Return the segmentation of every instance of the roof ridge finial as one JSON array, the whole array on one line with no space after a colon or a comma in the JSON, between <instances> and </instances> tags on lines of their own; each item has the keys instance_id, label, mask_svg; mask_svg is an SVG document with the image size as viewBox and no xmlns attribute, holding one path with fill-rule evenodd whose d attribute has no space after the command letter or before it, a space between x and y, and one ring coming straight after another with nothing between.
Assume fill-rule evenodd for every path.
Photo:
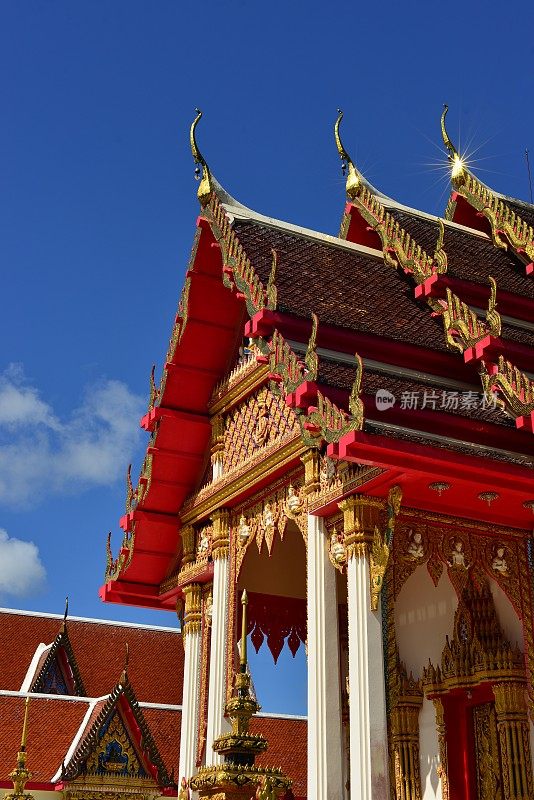
<instances>
[{"instance_id":1,"label":"roof ridge finial","mask_svg":"<svg viewBox=\"0 0 534 800\"><path fill-rule=\"evenodd\" d=\"M123 670L121 676L120 683L123 684L128 680L129 653L129 645L127 641L125 644L125 657Z\"/></svg>"},{"instance_id":2,"label":"roof ridge finial","mask_svg":"<svg viewBox=\"0 0 534 800\"><path fill-rule=\"evenodd\" d=\"M62 629L63 633L66 630L66 626L68 614L69 605L69 601L68 594L65 599L65 607L62 625Z\"/></svg>"},{"instance_id":3,"label":"roof ridge finial","mask_svg":"<svg viewBox=\"0 0 534 800\"><path fill-rule=\"evenodd\" d=\"M195 178L200 181L197 193L201 205L206 205L210 197L213 190L210 171L208 166L198 147L196 140L196 128L202 116L202 110L195 108L196 116L191 126L190 133L190 145L194 161L196 165L195 172Z\"/></svg>"},{"instance_id":4,"label":"roof ridge finial","mask_svg":"<svg viewBox=\"0 0 534 800\"><path fill-rule=\"evenodd\" d=\"M448 158L452 165L452 171L451 175L454 183L458 184L463 182L463 178L465 167L465 163L452 142L446 130L445 121L448 111L448 105L444 103L441 119L441 129L443 142L448 152Z\"/></svg>"},{"instance_id":5,"label":"roof ridge finial","mask_svg":"<svg viewBox=\"0 0 534 800\"><path fill-rule=\"evenodd\" d=\"M359 193L362 183L362 177L354 165L349 155L342 144L339 131L341 121L344 115L343 111L338 108L338 116L334 128L334 133L337 149L342 162L342 170L344 177L346 173L346 191L347 195L350 199L354 199Z\"/></svg>"}]
</instances>

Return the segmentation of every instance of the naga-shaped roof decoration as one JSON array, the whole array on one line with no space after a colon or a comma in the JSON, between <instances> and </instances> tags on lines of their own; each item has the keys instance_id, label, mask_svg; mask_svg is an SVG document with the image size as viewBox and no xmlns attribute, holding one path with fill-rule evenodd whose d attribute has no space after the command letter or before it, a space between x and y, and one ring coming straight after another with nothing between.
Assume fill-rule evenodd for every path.
<instances>
[{"instance_id":1,"label":"naga-shaped roof decoration","mask_svg":"<svg viewBox=\"0 0 534 800\"><path fill-rule=\"evenodd\" d=\"M339 130L344 113L338 109L338 116L334 128L334 135L338 152L341 159L343 173L347 173L346 192L351 203L356 206L369 227L376 231L381 240L386 263L395 268L400 267L405 273L413 275L417 283L421 283L435 273L445 273L447 269L447 257L443 247L444 230L442 221L438 219L438 237L433 255L426 252L386 209L385 205L382 201L388 199L370 184L355 167L342 143ZM346 231L342 225L341 238L346 238Z\"/></svg>"},{"instance_id":2,"label":"naga-shaped roof decoration","mask_svg":"<svg viewBox=\"0 0 534 800\"><path fill-rule=\"evenodd\" d=\"M196 140L196 128L202 116L202 111L196 108L196 116L191 126L190 133L190 145L194 161L196 165L195 172L195 178L200 181L197 193L198 198L202 206L206 205L213 191L212 177L208 166L203 156L198 147Z\"/></svg>"},{"instance_id":3,"label":"naga-shaped roof decoration","mask_svg":"<svg viewBox=\"0 0 534 800\"><path fill-rule=\"evenodd\" d=\"M528 259L530 267L534 261L534 229L506 202L506 198L499 196L472 174L448 135L445 123L448 107L445 103L441 118L441 133L452 167L451 176L452 184L456 193L462 196L472 207L489 221L494 245L504 250L510 246L523 260ZM447 219L452 219L456 200L452 196L445 215ZM533 269L526 269L529 274Z\"/></svg>"}]
</instances>

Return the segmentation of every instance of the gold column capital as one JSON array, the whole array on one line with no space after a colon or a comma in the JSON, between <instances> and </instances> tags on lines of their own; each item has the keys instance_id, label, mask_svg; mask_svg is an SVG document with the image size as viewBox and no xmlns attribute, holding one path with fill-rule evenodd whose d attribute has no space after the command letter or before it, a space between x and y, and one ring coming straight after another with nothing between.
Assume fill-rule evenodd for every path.
<instances>
[{"instance_id":1,"label":"gold column capital","mask_svg":"<svg viewBox=\"0 0 534 800\"><path fill-rule=\"evenodd\" d=\"M215 560L228 557L229 551L230 525L230 511L225 508L219 508L212 513L211 517L213 525L212 552L212 558Z\"/></svg>"},{"instance_id":2,"label":"gold column capital","mask_svg":"<svg viewBox=\"0 0 534 800\"><path fill-rule=\"evenodd\" d=\"M183 588L183 592L185 603L183 630L184 637L190 633L199 632L201 628L202 612L202 585L198 583L191 583Z\"/></svg>"},{"instance_id":3,"label":"gold column capital","mask_svg":"<svg viewBox=\"0 0 534 800\"><path fill-rule=\"evenodd\" d=\"M376 528L380 526L381 520L385 505L381 499L370 497L364 495L354 494L341 501L338 505L343 514L343 521L344 541L347 551L348 558L353 556L364 557L373 541Z\"/></svg>"},{"instance_id":4,"label":"gold column capital","mask_svg":"<svg viewBox=\"0 0 534 800\"><path fill-rule=\"evenodd\" d=\"M195 559L195 531L193 525L187 525L181 528L180 532L182 540L182 555L181 568L194 561Z\"/></svg>"},{"instance_id":5,"label":"gold column capital","mask_svg":"<svg viewBox=\"0 0 534 800\"><path fill-rule=\"evenodd\" d=\"M224 453L224 417L220 414L215 414L210 420L212 428L211 443L211 460L212 464L223 461Z\"/></svg>"},{"instance_id":6,"label":"gold column capital","mask_svg":"<svg viewBox=\"0 0 534 800\"><path fill-rule=\"evenodd\" d=\"M320 486L320 454L318 448L308 448L301 457L301 460L304 466L305 476L303 491L304 495L309 495L319 490Z\"/></svg>"}]
</instances>

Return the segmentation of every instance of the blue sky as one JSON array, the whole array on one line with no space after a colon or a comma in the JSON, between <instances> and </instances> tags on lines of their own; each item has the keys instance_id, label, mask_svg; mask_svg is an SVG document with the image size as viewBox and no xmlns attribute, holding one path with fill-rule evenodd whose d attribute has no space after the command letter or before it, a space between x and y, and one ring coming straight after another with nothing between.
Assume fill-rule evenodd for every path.
<instances>
[{"instance_id":1,"label":"blue sky","mask_svg":"<svg viewBox=\"0 0 534 800\"><path fill-rule=\"evenodd\" d=\"M374 185L398 200L438 215L444 208L447 185L439 129L441 106L448 101L450 135L477 152L479 177L505 193L529 199L524 148L534 149L532 3L518 1L510 12L495 3L396 3L250 2L106 1L27 0L0 4L0 186L0 249L4 274L0 321L0 604L59 613L68 592L72 614L171 624L169 616L100 604L96 593L104 570L106 533L110 528L119 542L118 519L124 509L124 472L130 460L136 474L146 441L136 422L146 407L150 366L163 360L194 233L197 205L187 133L197 104L205 113L198 135L202 150L218 179L239 201L269 215L335 234L344 204L343 182L331 132L338 105L345 109L343 136L347 149ZM286 710L303 711L303 691L295 693ZM264 706L277 705L265 682ZM262 658L259 681L269 673ZM302 675L302 656L292 676Z\"/></svg>"}]
</instances>

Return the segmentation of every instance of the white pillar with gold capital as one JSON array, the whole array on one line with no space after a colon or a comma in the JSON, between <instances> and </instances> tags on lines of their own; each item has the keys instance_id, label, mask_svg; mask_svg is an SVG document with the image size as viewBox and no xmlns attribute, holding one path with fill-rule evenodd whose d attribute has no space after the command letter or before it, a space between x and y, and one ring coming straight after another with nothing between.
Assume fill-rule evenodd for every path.
<instances>
[{"instance_id":1,"label":"white pillar with gold capital","mask_svg":"<svg viewBox=\"0 0 534 800\"><path fill-rule=\"evenodd\" d=\"M200 584L194 583L184 587L185 608L182 632L184 648L184 671L181 728L179 770L179 787L183 777L187 780L196 773L197 746L198 738L200 673L201 665L201 626L202 604L202 588Z\"/></svg>"},{"instance_id":2,"label":"white pillar with gold capital","mask_svg":"<svg viewBox=\"0 0 534 800\"><path fill-rule=\"evenodd\" d=\"M339 505L344 514L344 528L347 551L349 677L350 759L350 800L386 800L389 796L388 756L386 702L381 612L372 608L370 586L370 547L376 524L382 524L383 502L358 495L350 497Z\"/></svg>"},{"instance_id":3,"label":"white pillar with gold capital","mask_svg":"<svg viewBox=\"0 0 534 800\"><path fill-rule=\"evenodd\" d=\"M328 544L323 520L309 513L308 520L307 584L308 713L308 797L323 800L339 800L344 797L343 782L343 749L341 709L338 617L336 587L336 571L328 558Z\"/></svg>"},{"instance_id":4,"label":"white pillar with gold capital","mask_svg":"<svg viewBox=\"0 0 534 800\"><path fill-rule=\"evenodd\" d=\"M212 549L214 564L209 682L208 687L208 711L206 741L206 759L208 763L217 764L222 763L222 757L211 750L215 739L230 730L230 724L224 715L226 700L226 661L228 626L229 562L229 512L224 508L213 513L213 536Z\"/></svg>"}]
</instances>

